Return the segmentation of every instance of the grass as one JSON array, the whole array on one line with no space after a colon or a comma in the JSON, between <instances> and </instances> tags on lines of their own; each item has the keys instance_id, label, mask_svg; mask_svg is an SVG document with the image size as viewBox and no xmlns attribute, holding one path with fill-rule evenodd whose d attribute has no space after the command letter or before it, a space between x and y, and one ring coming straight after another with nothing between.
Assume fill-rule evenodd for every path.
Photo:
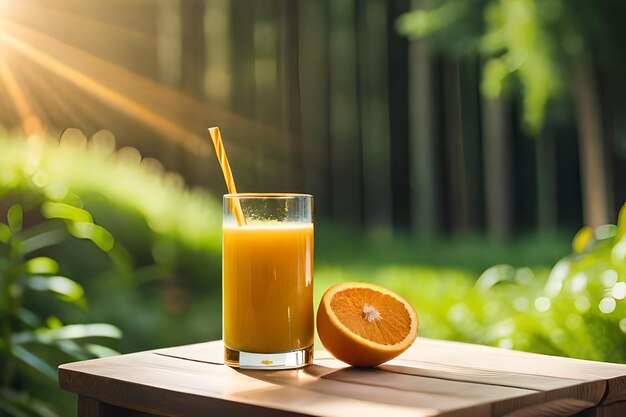
<instances>
[{"instance_id":1,"label":"grass","mask_svg":"<svg viewBox=\"0 0 626 417\"><path fill-rule=\"evenodd\" d=\"M322 224L317 228L316 245L315 296L316 306L327 288L339 282L358 281L374 283L393 290L404 296L417 310L420 320L420 336L513 347L507 325L512 310L532 304L546 281L552 265L570 251L570 243L565 234L549 236L529 236L508 245L497 244L477 237L453 240L416 241L405 237L386 241L377 240L356 232L340 231ZM487 291L476 286L477 281L484 287L490 280L499 279L508 274L525 283L507 291Z\"/></svg>"},{"instance_id":2,"label":"grass","mask_svg":"<svg viewBox=\"0 0 626 417\"><path fill-rule=\"evenodd\" d=\"M115 348L123 353L221 338L220 198L201 190L187 190L180 177L163 172L158 162L129 151L115 151L113 141L97 134L88 141L80 135L66 138L60 142L38 138L7 138L0 133L0 214L16 202L24 207L24 223L32 226L47 218L64 223L81 220L61 217L41 208L60 203L89 211L95 223L110 231L113 248L101 251L95 235L88 239L81 230L68 231L79 239L64 241L32 255L53 257L60 263L60 272L76 279L84 287L90 310L68 309L57 303L41 303L34 299L26 300L45 318L54 314L69 323L108 322L120 327L125 336ZM315 250L315 306L325 290L333 284L348 281L367 281L395 290L413 303L420 317L420 336L485 344L536 352L614 362L626 362L626 216L622 216L617 226L606 226L577 235L572 255L571 232L552 235L529 235L504 246L475 235L459 239L416 240L407 236L375 237L317 219ZM57 398L56 383L31 391ZM58 359L51 358L50 365L58 366Z\"/></svg>"},{"instance_id":3,"label":"grass","mask_svg":"<svg viewBox=\"0 0 626 417\"><path fill-rule=\"evenodd\" d=\"M365 281L384 286L401 294L415 307L420 317L420 336L491 345L533 352L611 362L626 362L626 255L626 219L622 215L618 226L604 226L595 230L587 229L574 239L577 250L572 253L570 240L565 234L548 236L529 236L507 245L494 244L479 238L428 242L399 239L383 242L356 233L338 233L336 228L326 236L324 227L318 228L320 237L316 242L315 298L318 304L324 291L335 283L349 281Z\"/></svg>"}]
</instances>

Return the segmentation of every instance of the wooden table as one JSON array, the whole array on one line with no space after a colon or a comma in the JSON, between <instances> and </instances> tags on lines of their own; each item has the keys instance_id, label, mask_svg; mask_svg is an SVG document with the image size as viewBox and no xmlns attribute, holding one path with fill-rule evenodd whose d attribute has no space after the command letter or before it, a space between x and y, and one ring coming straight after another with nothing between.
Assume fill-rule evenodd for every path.
<instances>
[{"instance_id":1,"label":"wooden table","mask_svg":"<svg viewBox=\"0 0 626 417\"><path fill-rule=\"evenodd\" d=\"M300 415L361 417L428 416L507 416L511 417L571 415L601 417L626 416L626 365L586 361L526 353L475 345L418 338L414 346L398 358L374 369L359 369L348 367L325 352L318 352L313 365L301 370L281 371L256 371L232 369L222 364L223 345L220 341L156 350L62 365L59 369L59 380L61 388L78 394L78 417L134 416L289 416Z\"/></svg>"}]
</instances>

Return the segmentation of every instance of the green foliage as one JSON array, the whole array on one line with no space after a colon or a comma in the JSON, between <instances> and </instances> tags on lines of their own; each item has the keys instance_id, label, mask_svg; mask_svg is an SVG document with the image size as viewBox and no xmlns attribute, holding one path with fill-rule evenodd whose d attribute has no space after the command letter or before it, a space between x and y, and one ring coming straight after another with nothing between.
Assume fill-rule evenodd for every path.
<instances>
[{"instance_id":1,"label":"green foliage","mask_svg":"<svg viewBox=\"0 0 626 417\"><path fill-rule=\"evenodd\" d=\"M200 190L186 190L182 178L176 174L164 172L160 163L153 158L142 158L135 148L122 148L116 153L114 139L110 132L100 131L88 140L79 130L67 129L59 142L44 137L19 138L9 139L0 137L3 152L0 156L0 195L20 190L42 196L45 201L56 202L70 202L80 200L85 207L98 198L110 204L136 213L142 217L154 234L169 236L189 246L211 250L218 250L220 246L219 231L221 216L211 215L222 211L219 203ZM74 219L85 214L48 205L45 210L49 217ZM100 233L96 231L85 231L78 228L76 233ZM84 219L89 224L89 217Z\"/></svg>"},{"instance_id":2,"label":"green foliage","mask_svg":"<svg viewBox=\"0 0 626 417\"><path fill-rule=\"evenodd\" d=\"M134 337L121 340L121 351L132 351L182 343L197 342L200 334L203 339L220 337L220 325L206 326L208 314L215 315L214 323L219 323L220 293L221 204L202 190L187 190L180 175L164 172L159 162L150 158L142 158L134 148L123 148L115 152L112 134L102 130L88 140L80 131L68 129L59 141L48 138L0 138L0 200L9 202L21 197L31 209L39 208L44 219L65 224L65 230L79 240L64 240L46 248L46 255L57 260L68 274L78 277L87 294L94 294L90 302L90 317L99 321L114 322ZM52 230L26 243L34 249L46 244L47 240L59 241L58 230ZM83 245L80 240L87 240L95 245ZM0 226L0 241L6 233ZM76 313L68 310L71 317Z\"/></svg>"},{"instance_id":3,"label":"green foliage","mask_svg":"<svg viewBox=\"0 0 626 417\"><path fill-rule=\"evenodd\" d=\"M56 378L56 364L117 353L99 341L131 334L115 343L116 348L125 352L220 338L220 239L221 204L203 191L186 189L180 176L164 172L157 160L141 157L134 148L123 148L116 152L111 133L102 130L88 140L79 131L67 130L59 141L41 137L8 137L0 133L0 213L6 213L7 220L0 223L0 277L2 297L9 297L11 285L5 285L4 269L20 265L20 298L22 307L16 310L19 317L12 319L4 312L0 324L15 324L11 340L17 344L9 356L19 372L15 386L3 389L0 399L0 415L51 415L53 407L63 415L69 415L74 406L71 396L64 397L46 378ZM92 322L113 323L117 326L101 324L65 324ZM4 372L5 362L0 360L0 371ZM3 299L0 306L14 305Z\"/></svg>"},{"instance_id":4,"label":"green foliage","mask_svg":"<svg viewBox=\"0 0 626 417\"><path fill-rule=\"evenodd\" d=\"M65 325L54 312L34 301L39 299L33 293L44 293L44 301L51 297L82 311L88 308L83 287L72 279L59 275L59 264L53 258L35 255L47 246L58 243L58 239L49 239L51 235L65 235L61 224L44 221L32 227L24 227L24 212L22 204L12 204L6 212L7 223L0 222L1 237L0 244L0 322L2 334L0 345L0 369L2 377L2 387L0 391L0 414L4 412L14 416L55 416L53 409L41 399L33 398L25 388L31 387L33 379L45 378L50 386L56 386L56 366L59 360L67 361L87 359L117 353L111 349L93 342L102 339L118 339L122 336L118 328L108 324L81 324Z\"/></svg>"},{"instance_id":5,"label":"green foliage","mask_svg":"<svg viewBox=\"0 0 626 417\"><path fill-rule=\"evenodd\" d=\"M484 0L434 0L431 8L414 10L399 17L396 23L397 30L402 34L416 39L428 37L438 49L447 54L464 57L476 54L480 46L482 33Z\"/></svg>"},{"instance_id":6,"label":"green foliage","mask_svg":"<svg viewBox=\"0 0 626 417\"><path fill-rule=\"evenodd\" d=\"M220 338L220 203L204 192L186 190L178 176L164 173L157 162L128 149L115 152L109 134L100 132L89 140L72 131L59 144L50 139L0 138L0 212L8 214L0 223L0 268L2 324L17 326L10 339L12 344L2 343L0 351L12 345L11 356L29 393L44 392L28 381L54 376L53 362L115 353L98 342L102 338L118 338L121 330L128 336L118 342L119 351L131 351ZM360 280L376 282L402 293L417 307L421 323L420 335L601 360L626 361L622 338L626 286L623 282L626 229L626 215L623 209L618 226L579 232L574 243L577 252L549 268L569 250L562 239L530 238L511 247L490 244L479 238L455 241L370 240L319 221L316 226L316 301L327 287L339 281ZM0 398L0 409L12 415L50 415L47 406L27 393L4 389ZM21 306L12 320L4 320L14 294L20 294ZM20 271L19 291L9 290L7 271ZM66 324L100 320L117 325ZM86 313L86 294L89 298L88 321ZM583 291L581 273L587 278Z\"/></svg>"},{"instance_id":7,"label":"green foliage","mask_svg":"<svg viewBox=\"0 0 626 417\"><path fill-rule=\"evenodd\" d=\"M550 101L563 97L568 84L562 81L571 77L570 69L574 59L593 59L597 62L616 62L615 50L620 49L615 40L625 35L623 25L614 19L626 12L625 3L616 1L599 2L552 0L435 0L431 9L415 10L400 17L396 25L399 32L408 36L420 38L429 37L435 46L445 54L461 57L466 56L480 57L484 62L482 93L487 97L498 97L507 89L520 88L523 101L523 118L526 126L531 134L536 134L541 130L547 115L547 106ZM618 63L623 71L624 61Z\"/></svg>"},{"instance_id":8,"label":"green foliage","mask_svg":"<svg viewBox=\"0 0 626 417\"><path fill-rule=\"evenodd\" d=\"M423 336L485 344L520 350L594 360L626 363L626 205L622 208L617 226L605 225L594 230L584 229L576 235L572 244L574 252L558 261L551 269L545 265L547 257L537 264L538 258L530 257L528 249L518 245L507 249L517 261L516 266L500 264L486 269L477 279L473 268L461 267L444 267L433 262L429 256L419 256L420 248L415 248L415 263L403 262L398 258L376 265L377 254L364 252L363 257L368 259L368 265L353 263L349 265L325 264L316 269L316 296L320 298L326 288L338 281L371 281L395 290L407 298L417 309L420 319L420 334ZM459 253L448 251L443 255L449 259L449 265L454 265ZM539 246L541 240L525 244ZM534 267L530 268L519 266L525 262ZM493 250L486 245L482 251ZM558 245L560 251L567 250Z\"/></svg>"},{"instance_id":9,"label":"green foliage","mask_svg":"<svg viewBox=\"0 0 626 417\"><path fill-rule=\"evenodd\" d=\"M436 6L431 10L418 10L401 17L397 25L399 31L404 34L420 37L433 36L435 44L456 55L474 54L481 56L485 59L482 86L482 92L487 97L497 97L502 94L507 80L514 76L519 80L523 88L524 107L524 120L532 133L537 133L543 124L547 102L560 93L560 86L558 82L563 76L559 62L558 49L548 25L562 17L564 7L561 0L506 0L467 2L451 0L436 2ZM459 28L472 28L468 33L459 32ZM477 11L482 11L482 16L477 15ZM469 44L466 39L474 39Z\"/></svg>"},{"instance_id":10,"label":"green foliage","mask_svg":"<svg viewBox=\"0 0 626 417\"><path fill-rule=\"evenodd\" d=\"M487 6L485 17L487 30L483 37L482 47L484 55L488 57L485 63L482 90L484 95L491 98L500 96L506 78L516 74L524 89L523 95L524 101L524 120L533 133L537 133L542 126L548 100L559 93L558 81L563 75L556 61L557 49L546 25L553 19L558 19L562 14L563 5L561 0L501 0Z\"/></svg>"}]
</instances>

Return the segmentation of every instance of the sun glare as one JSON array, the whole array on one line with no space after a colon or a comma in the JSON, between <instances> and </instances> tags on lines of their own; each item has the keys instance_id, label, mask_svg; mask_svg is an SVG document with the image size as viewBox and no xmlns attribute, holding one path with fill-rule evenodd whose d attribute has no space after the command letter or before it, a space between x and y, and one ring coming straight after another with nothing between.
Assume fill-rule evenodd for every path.
<instances>
[{"instance_id":1,"label":"sun glare","mask_svg":"<svg viewBox=\"0 0 626 417\"><path fill-rule=\"evenodd\" d=\"M172 8L163 6L160 1L95 2L43 0L28 2L17 0L0 0L0 124L10 129L18 128L29 135L40 131L59 132L68 127L97 130L105 128L125 134L153 135L175 144L195 155L207 155L212 150L205 129L219 122L222 126L232 126L231 136L253 136L280 137L276 130L231 112L223 105L213 104L201 95L181 92L178 77L172 77L173 65L181 65L180 56L169 56L161 51L162 45L169 45L166 52L171 52L173 39L163 43L162 25L157 24Z\"/></svg>"}]
</instances>

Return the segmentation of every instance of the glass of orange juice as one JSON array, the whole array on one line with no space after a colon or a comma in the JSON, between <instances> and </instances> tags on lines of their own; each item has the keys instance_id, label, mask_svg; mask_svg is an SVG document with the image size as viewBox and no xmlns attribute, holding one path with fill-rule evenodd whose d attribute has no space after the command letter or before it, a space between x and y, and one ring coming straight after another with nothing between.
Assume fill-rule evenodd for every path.
<instances>
[{"instance_id":1,"label":"glass of orange juice","mask_svg":"<svg viewBox=\"0 0 626 417\"><path fill-rule=\"evenodd\" d=\"M313 355L314 331L313 304L313 261L314 255L313 196L305 194L260 194L226 194L223 201L223 336L225 348L225 361L227 365L251 369L289 369L302 367L311 363ZM243 214L244 221L236 215L238 210Z\"/></svg>"}]
</instances>

